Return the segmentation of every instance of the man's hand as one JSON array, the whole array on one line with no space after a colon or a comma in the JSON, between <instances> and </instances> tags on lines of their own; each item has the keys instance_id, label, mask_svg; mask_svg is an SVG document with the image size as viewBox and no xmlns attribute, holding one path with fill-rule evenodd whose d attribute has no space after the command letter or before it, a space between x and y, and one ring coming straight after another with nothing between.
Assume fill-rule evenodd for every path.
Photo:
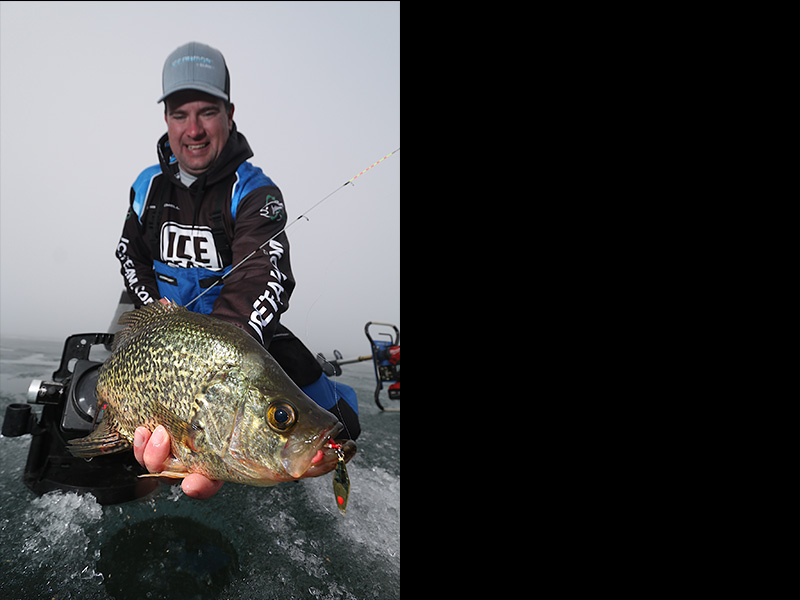
<instances>
[{"instance_id":1,"label":"man's hand","mask_svg":"<svg viewBox=\"0 0 800 600\"><path fill-rule=\"evenodd\" d=\"M151 473L158 473L164 470L170 461L175 459L171 454L171 446L168 433L164 427L159 425L152 433L144 427L140 427L135 430L134 441L134 455L137 461L141 464ZM195 473L191 473L184 478L181 485L183 491L186 495L196 499L207 499L217 493L222 486L223 481L209 479L202 475Z\"/></svg>"}]
</instances>

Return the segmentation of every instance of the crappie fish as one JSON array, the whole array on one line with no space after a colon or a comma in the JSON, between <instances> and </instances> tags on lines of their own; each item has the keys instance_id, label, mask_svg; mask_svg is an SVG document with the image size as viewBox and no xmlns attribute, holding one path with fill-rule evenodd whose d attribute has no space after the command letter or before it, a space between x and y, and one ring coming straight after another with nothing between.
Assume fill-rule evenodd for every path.
<instances>
[{"instance_id":1,"label":"crappie fish","mask_svg":"<svg viewBox=\"0 0 800 600\"><path fill-rule=\"evenodd\" d=\"M103 412L102 421L89 436L71 441L67 447L74 456L88 457L131 449L135 428L142 425L153 431L159 423L168 430L175 459L165 475L178 477L197 472L209 478L260 486L322 474L320 462L328 463L330 471L337 462L327 443L343 428L337 419L308 398L255 339L230 323L171 304L156 302L121 316L119 324L128 326L116 334L111 355L100 369L96 391L98 406ZM321 461L326 452L331 454L330 460Z\"/></svg>"}]
</instances>

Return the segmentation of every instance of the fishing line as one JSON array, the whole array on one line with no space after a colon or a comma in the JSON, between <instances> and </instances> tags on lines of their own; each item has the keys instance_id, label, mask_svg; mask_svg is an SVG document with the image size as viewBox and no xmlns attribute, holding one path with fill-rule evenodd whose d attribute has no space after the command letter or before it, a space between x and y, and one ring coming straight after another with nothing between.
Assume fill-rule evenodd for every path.
<instances>
[{"instance_id":1,"label":"fishing line","mask_svg":"<svg viewBox=\"0 0 800 600\"><path fill-rule=\"evenodd\" d=\"M341 398L331 407L330 412L336 411L338 413L337 418L342 424L347 435L347 439L352 440L352 435L350 432L345 419L339 407L339 402L344 401L346 402L343 397L339 395L337 387L337 381L333 378L334 390L334 398Z\"/></svg>"},{"instance_id":2,"label":"fishing line","mask_svg":"<svg viewBox=\"0 0 800 600\"><path fill-rule=\"evenodd\" d=\"M318 206L343 188L349 185L354 185L353 183L356 179L399 151L400 147L372 164L321 199L291 222L287 224L279 231L254 250L233 267L229 272L221 277L197 296L185 305L187 307L191 305L218 284L223 282L225 278L229 276L244 263L255 255L274 239L298 221L304 218L308 221L307 215Z\"/></svg>"}]
</instances>

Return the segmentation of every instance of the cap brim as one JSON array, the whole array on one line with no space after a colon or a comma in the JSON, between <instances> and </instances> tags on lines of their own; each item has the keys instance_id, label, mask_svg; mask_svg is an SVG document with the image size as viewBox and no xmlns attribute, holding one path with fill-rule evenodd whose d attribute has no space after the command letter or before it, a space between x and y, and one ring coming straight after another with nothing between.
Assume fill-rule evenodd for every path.
<instances>
[{"instance_id":1,"label":"cap brim","mask_svg":"<svg viewBox=\"0 0 800 600\"><path fill-rule=\"evenodd\" d=\"M194 82L179 85L163 94L157 101L157 104L165 100L169 96L177 92L187 90L197 90L222 99L229 103L229 99L228 95L216 88L210 85L206 85L202 83Z\"/></svg>"}]
</instances>

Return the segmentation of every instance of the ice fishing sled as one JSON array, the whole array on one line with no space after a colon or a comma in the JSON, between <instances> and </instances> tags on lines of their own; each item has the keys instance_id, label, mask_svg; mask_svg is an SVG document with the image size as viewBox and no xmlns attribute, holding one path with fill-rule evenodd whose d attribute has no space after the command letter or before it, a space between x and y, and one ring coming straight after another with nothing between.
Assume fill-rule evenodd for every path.
<instances>
[{"instance_id":1,"label":"ice fishing sled","mask_svg":"<svg viewBox=\"0 0 800 600\"><path fill-rule=\"evenodd\" d=\"M380 409L386 411L399 411L399 408L384 407L379 400L384 384L388 386L387 392L390 400L400 400L400 332L397 326L390 323L368 321L365 326L365 333L371 345L373 363L376 379L376 388L374 394L375 402ZM387 336L388 340L375 339L371 333L371 328L379 335ZM391 328L394 333L380 330L382 329Z\"/></svg>"},{"instance_id":2,"label":"ice fishing sled","mask_svg":"<svg viewBox=\"0 0 800 600\"><path fill-rule=\"evenodd\" d=\"M387 393L390 400L400 400L400 330L395 324L372 321L368 321L365 326L365 333L369 341L371 354L348 359L344 359L342 355L338 350L334 350L334 360L328 361L322 353L317 354L317 358L327 376L337 376L342 374L341 366L357 362L372 360L376 379L376 385L374 396L375 403L382 411L399 412L399 408L384 407L380 400L384 384L388 385ZM387 336L388 340L374 339L378 335ZM390 327L392 331L385 330Z\"/></svg>"}]
</instances>

